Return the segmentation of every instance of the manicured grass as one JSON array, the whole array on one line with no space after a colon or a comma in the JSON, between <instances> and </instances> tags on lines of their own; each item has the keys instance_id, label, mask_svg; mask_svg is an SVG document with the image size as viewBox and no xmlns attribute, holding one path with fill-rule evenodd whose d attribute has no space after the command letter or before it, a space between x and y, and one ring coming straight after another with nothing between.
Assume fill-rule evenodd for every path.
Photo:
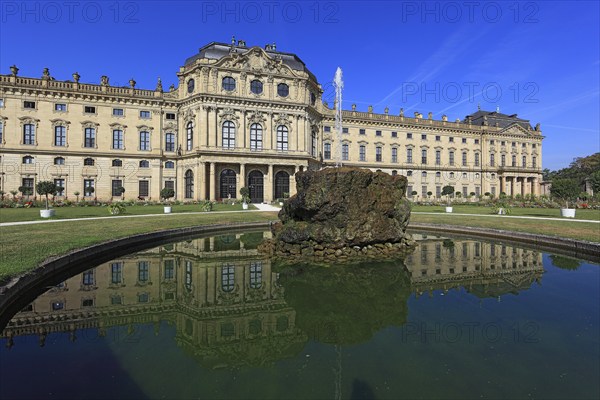
<instances>
[{"instance_id":1,"label":"manicured grass","mask_svg":"<svg viewBox=\"0 0 600 400\"><path fill-rule=\"evenodd\" d=\"M166 217L128 218L87 221L77 221L29 226L0 227L0 281L8 277L20 274L32 269L42 261L49 257L64 254L69 251L114 239L130 236L136 234L175 228L214 224L266 221L277 219L277 212L254 212L252 213L233 213L182 215L174 215Z\"/></svg>"},{"instance_id":2,"label":"manicured grass","mask_svg":"<svg viewBox=\"0 0 600 400\"><path fill-rule=\"evenodd\" d=\"M505 218L501 216L494 218L481 217L476 215L470 216L465 216L449 214L437 215L411 214L411 222L416 222L488 228L512 231L533 233L559 237L591 241L592 242L600 242L600 224L581 222L574 222L567 219L563 221L554 221L542 220Z\"/></svg>"},{"instance_id":3,"label":"manicured grass","mask_svg":"<svg viewBox=\"0 0 600 400\"><path fill-rule=\"evenodd\" d=\"M101 217L111 217L106 206L89 206L87 207L62 207L56 208L56 215L52 219L67 219L78 218ZM39 220L45 220L39 216L39 208L0 208L0 223ZM150 205L146 206L138 205L126 207L126 211L122 215L164 214L163 205ZM175 214L202 211L199 205L189 204L183 205L172 205L172 212ZM235 211L242 210L242 204L226 204L218 203L214 205L213 211ZM249 209L256 209L253 205L249 205Z\"/></svg>"},{"instance_id":4,"label":"manicured grass","mask_svg":"<svg viewBox=\"0 0 600 400\"><path fill-rule=\"evenodd\" d=\"M542 208L519 208L515 207L511 209L511 216L527 216L538 217L561 218L560 209ZM485 214L492 215L492 208L483 206L473 205L459 205L453 204L453 213L476 214ZM580 209L576 209L576 219L593 220L600 221L600 210ZM445 213L445 206L433 206L413 205L412 210L414 212L426 212Z\"/></svg>"}]
</instances>

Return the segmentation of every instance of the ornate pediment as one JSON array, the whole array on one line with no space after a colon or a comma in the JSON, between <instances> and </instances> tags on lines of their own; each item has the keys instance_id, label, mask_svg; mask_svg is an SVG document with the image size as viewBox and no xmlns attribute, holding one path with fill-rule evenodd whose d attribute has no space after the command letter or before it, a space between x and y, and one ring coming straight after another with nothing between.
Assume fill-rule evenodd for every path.
<instances>
[{"instance_id":1,"label":"ornate pediment","mask_svg":"<svg viewBox=\"0 0 600 400\"><path fill-rule=\"evenodd\" d=\"M529 131L518 124L514 123L508 126L499 133L503 134L516 135L522 136L526 135L530 135L530 131Z\"/></svg>"},{"instance_id":2,"label":"ornate pediment","mask_svg":"<svg viewBox=\"0 0 600 400\"><path fill-rule=\"evenodd\" d=\"M183 118L186 123L190 121L192 121L193 122L196 116L194 112L193 112L191 108L188 108L183 114Z\"/></svg>"},{"instance_id":3,"label":"ornate pediment","mask_svg":"<svg viewBox=\"0 0 600 400\"><path fill-rule=\"evenodd\" d=\"M242 54L236 53L229 54L230 56L223 58L218 66L228 68L232 68L250 71L254 73L264 73L290 75L294 75L294 72L286 65L285 65L280 57L270 57L264 50L259 47L255 47Z\"/></svg>"},{"instance_id":4,"label":"ornate pediment","mask_svg":"<svg viewBox=\"0 0 600 400\"><path fill-rule=\"evenodd\" d=\"M66 126L70 124L70 122L65 120L59 119L52 119L54 120L50 120L52 127L61 126Z\"/></svg>"},{"instance_id":5,"label":"ornate pediment","mask_svg":"<svg viewBox=\"0 0 600 400\"><path fill-rule=\"evenodd\" d=\"M257 111L251 111L248 115L248 116L247 120L249 125L250 124L257 123L263 125L266 121L266 119L261 112Z\"/></svg>"},{"instance_id":6,"label":"ornate pediment","mask_svg":"<svg viewBox=\"0 0 600 400\"><path fill-rule=\"evenodd\" d=\"M144 125L139 125L135 127L141 132L142 131L151 131L155 128Z\"/></svg>"},{"instance_id":7,"label":"ornate pediment","mask_svg":"<svg viewBox=\"0 0 600 400\"><path fill-rule=\"evenodd\" d=\"M239 126L239 117L234 109L228 108L224 109L223 109L219 115L220 124L222 125L224 121L232 121L237 126L235 127Z\"/></svg>"},{"instance_id":8,"label":"ornate pediment","mask_svg":"<svg viewBox=\"0 0 600 400\"><path fill-rule=\"evenodd\" d=\"M274 120L274 122L276 126L283 125L287 127L289 132L291 132L292 124L291 120L289 115L285 113L280 113Z\"/></svg>"}]
</instances>

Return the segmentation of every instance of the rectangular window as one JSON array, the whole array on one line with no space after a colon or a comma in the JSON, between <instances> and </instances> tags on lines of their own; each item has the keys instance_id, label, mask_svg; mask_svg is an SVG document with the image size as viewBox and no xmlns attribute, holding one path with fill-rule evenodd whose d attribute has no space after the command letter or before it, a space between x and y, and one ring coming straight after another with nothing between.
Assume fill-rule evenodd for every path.
<instances>
[{"instance_id":1,"label":"rectangular window","mask_svg":"<svg viewBox=\"0 0 600 400\"><path fill-rule=\"evenodd\" d=\"M34 178L22 178L22 186L30 188L31 195L32 193L33 195L34 182Z\"/></svg>"},{"instance_id":2,"label":"rectangular window","mask_svg":"<svg viewBox=\"0 0 600 400\"><path fill-rule=\"evenodd\" d=\"M91 286L94 285L95 281L94 276L94 271L95 270L91 269L84 272L83 271L82 277L82 281L83 285L87 286Z\"/></svg>"},{"instance_id":3,"label":"rectangular window","mask_svg":"<svg viewBox=\"0 0 600 400\"><path fill-rule=\"evenodd\" d=\"M121 196L121 194L120 190L122 186L122 180L112 180L112 186L111 184L112 191L112 195L113 197L117 197Z\"/></svg>"},{"instance_id":4,"label":"rectangular window","mask_svg":"<svg viewBox=\"0 0 600 400\"><path fill-rule=\"evenodd\" d=\"M59 189L56 195L59 196L64 196L65 184L65 180L63 179L54 179L54 183Z\"/></svg>"},{"instance_id":5,"label":"rectangular window","mask_svg":"<svg viewBox=\"0 0 600 400\"><path fill-rule=\"evenodd\" d=\"M64 126L55 126L54 145L57 146L66 146L66 127Z\"/></svg>"},{"instance_id":6,"label":"rectangular window","mask_svg":"<svg viewBox=\"0 0 600 400\"><path fill-rule=\"evenodd\" d=\"M23 106L23 108L28 109L34 109L36 108L36 104L35 101L24 101Z\"/></svg>"},{"instance_id":7,"label":"rectangular window","mask_svg":"<svg viewBox=\"0 0 600 400\"><path fill-rule=\"evenodd\" d=\"M147 261L139 261L138 264L138 282L142 282L142 283L150 281L149 280L149 262Z\"/></svg>"},{"instance_id":8,"label":"rectangular window","mask_svg":"<svg viewBox=\"0 0 600 400\"><path fill-rule=\"evenodd\" d=\"M532 159L532 167L535 168L536 168L537 161L535 156L533 156Z\"/></svg>"},{"instance_id":9,"label":"rectangular window","mask_svg":"<svg viewBox=\"0 0 600 400\"><path fill-rule=\"evenodd\" d=\"M427 194L427 186L422 186L421 197L424 199L428 197Z\"/></svg>"},{"instance_id":10,"label":"rectangular window","mask_svg":"<svg viewBox=\"0 0 600 400\"><path fill-rule=\"evenodd\" d=\"M481 188L480 186L476 186L475 188L475 192L476 196L480 196L481 194Z\"/></svg>"},{"instance_id":11,"label":"rectangular window","mask_svg":"<svg viewBox=\"0 0 600 400\"><path fill-rule=\"evenodd\" d=\"M95 128L85 128L85 130L84 147L89 148L94 148L95 146Z\"/></svg>"},{"instance_id":12,"label":"rectangular window","mask_svg":"<svg viewBox=\"0 0 600 400\"><path fill-rule=\"evenodd\" d=\"M174 279L175 265L175 260L164 260L164 279L167 280L172 280Z\"/></svg>"},{"instance_id":13,"label":"rectangular window","mask_svg":"<svg viewBox=\"0 0 600 400\"><path fill-rule=\"evenodd\" d=\"M396 138L397 138L397 132L392 131L391 133L391 137Z\"/></svg>"},{"instance_id":14,"label":"rectangular window","mask_svg":"<svg viewBox=\"0 0 600 400\"><path fill-rule=\"evenodd\" d=\"M522 143L522 148L526 148L527 144L526 143Z\"/></svg>"},{"instance_id":15,"label":"rectangular window","mask_svg":"<svg viewBox=\"0 0 600 400\"><path fill-rule=\"evenodd\" d=\"M378 146L376 148L376 162L381 162L382 160L382 147Z\"/></svg>"},{"instance_id":16,"label":"rectangular window","mask_svg":"<svg viewBox=\"0 0 600 400\"><path fill-rule=\"evenodd\" d=\"M495 166L495 155L494 153L490 153L490 166Z\"/></svg>"},{"instance_id":17,"label":"rectangular window","mask_svg":"<svg viewBox=\"0 0 600 400\"><path fill-rule=\"evenodd\" d=\"M115 149L123 149L124 147L123 135L123 131L119 129L115 129L114 131L113 129L113 143L112 148Z\"/></svg>"},{"instance_id":18,"label":"rectangular window","mask_svg":"<svg viewBox=\"0 0 600 400\"><path fill-rule=\"evenodd\" d=\"M522 168L526 168L527 164L526 166L526 156L522 156Z\"/></svg>"},{"instance_id":19,"label":"rectangular window","mask_svg":"<svg viewBox=\"0 0 600 400\"><path fill-rule=\"evenodd\" d=\"M311 145L311 155L314 157L318 156L317 155L317 132L315 131L314 130L312 134Z\"/></svg>"},{"instance_id":20,"label":"rectangular window","mask_svg":"<svg viewBox=\"0 0 600 400\"><path fill-rule=\"evenodd\" d=\"M413 188L413 186L408 184L407 189L406 195L408 196L412 196Z\"/></svg>"},{"instance_id":21,"label":"rectangular window","mask_svg":"<svg viewBox=\"0 0 600 400\"><path fill-rule=\"evenodd\" d=\"M436 150L435 155L435 163L436 165L440 165L441 163L441 152L440 150Z\"/></svg>"},{"instance_id":22,"label":"rectangular window","mask_svg":"<svg viewBox=\"0 0 600 400\"><path fill-rule=\"evenodd\" d=\"M512 142L511 145L511 147L516 147L516 142Z\"/></svg>"},{"instance_id":23,"label":"rectangular window","mask_svg":"<svg viewBox=\"0 0 600 400\"><path fill-rule=\"evenodd\" d=\"M343 144L342 147L342 160L347 161L349 158L349 145L347 144Z\"/></svg>"},{"instance_id":24,"label":"rectangular window","mask_svg":"<svg viewBox=\"0 0 600 400\"><path fill-rule=\"evenodd\" d=\"M392 148L392 153L391 157L392 163L397 163L398 161L398 149L396 148Z\"/></svg>"},{"instance_id":25,"label":"rectangular window","mask_svg":"<svg viewBox=\"0 0 600 400\"><path fill-rule=\"evenodd\" d=\"M111 263L111 283L114 284L118 284L122 283L122 277L123 263L121 262Z\"/></svg>"},{"instance_id":26,"label":"rectangular window","mask_svg":"<svg viewBox=\"0 0 600 400\"><path fill-rule=\"evenodd\" d=\"M441 141L441 136L437 135L436 137L435 135L435 141Z\"/></svg>"},{"instance_id":27,"label":"rectangular window","mask_svg":"<svg viewBox=\"0 0 600 400\"><path fill-rule=\"evenodd\" d=\"M176 151L175 150L175 134L173 133L166 133L165 136L165 151L172 152Z\"/></svg>"},{"instance_id":28,"label":"rectangular window","mask_svg":"<svg viewBox=\"0 0 600 400\"><path fill-rule=\"evenodd\" d=\"M139 197L148 197L149 195L149 181L147 180L140 180L139 183Z\"/></svg>"},{"instance_id":29,"label":"rectangular window","mask_svg":"<svg viewBox=\"0 0 600 400\"><path fill-rule=\"evenodd\" d=\"M94 180L92 179L85 179L84 182L84 188L83 193L84 191L84 196L88 197L92 197L94 193Z\"/></svg>"},{"instance_id":30,"label":"rectangular window","mask_svg":"<svg viewBox=\"0 0 600 400\"><path fill-rule=\"evenodd\" d=\"M492 197L495 197L496 195L496 188L495 186L491 186L491 193Z\"/></svg>"},{"instance_id":31,"label":"rectangular window","mask_svg":"<svg viewBox=\"0 0 600 400\"><path fill-rule=\"evenodd\" d=\"M491 140L489 141L490 145L494 145L495 144L495 140Z\"/></svg>"},{"instance_id":32,"label":"rectangular window","mask_svg":"<svg viewBox=\"0 0 600 400\"><path fill-rule=\"evenodd\" d=\"M422 134L421 136L421 140L427 140L427 135L426 134Z\"/></svg>"},{"instance_id":33,"label":"rectangular window","mask_svg":"<svg viewBox=\"0 0 600 400\"><path fill-rule=\"evenodd\" d=\"M516 167L516 155L512 155L511 164L512 167Z\"/></svg>"},{"instance_id":34,"label":"rectangular window","mask_svg":"<svg viewBox=\"0 0 600 400\"><path fill-rule=\"evenodd\" d=\"M409 148L407 150L407 163L412 163L413 161L413 157L412 150L413 149Z\"/></svg>"},{"instance_id":35,"label":"rectangular window","mask_svg":"<svg viewBox=\"0 0 600 400\"><path fill-rule=\"evenodd\" d=\"M503 153L501 156L501 165L503 168L506 164L506 157Z\"/></svg>"},{"instance_id":36,"label":"rectangular window","mask_svg":"<svg viewBox=\"0 0 600 400\"><path fill-rule=\"evenodd\" d=\"M28 145L35 145L35 125L31 124L25 124L23 127L23 144Z\"/></svg>"},{"instance_id":37,"label":"rectangular window","mask_svg":"<svg viewBox=\"0 0 600 400\"><path fill-rule=\"evenodd\" d=\"M366 161L366 146L364 145L360 145L359 150L359 161Z\"/></svg>"},{"instance_id":38,"label":"rectangular window","mask_svg":"<svg viewBox=\"0 0 600 400\"><path fill-rule=\"evenodd\" d=\"M366 130L364 129L359 129L359 133L360 135L364 135L366 134Z\"/></svg>"},{"instance_id":39,"label":"rectangular window","mask_svg":"<svg viewBox=\"0 0 600 400\"><path fill-rule=\"evenodd\" d=\"M0 144L4 143L3 142L3 131L4 125L1 121L0 124Z\"/></svg>"},{"instance_id":40,"label":"rectangular window","mask_svg":"<svg viewBox=\"0 0 600 400\"><path fill-rule=\"evenodd\" d=\"M449 154L449 165L453 166L455 161L454 158L454 151L450 151Z\"/></svg>"},{"instance_id":41,"label":"rectangular window","mask_svg":"<svg viewBox=\"0 0 600 400\"><path fill-rule=\"evenodd\" d=\"M331 159L331 144L329 143L324 143L324 159L328 160Z\"/></svg>"},{"instance_id":42,"label":"rectangular window","mask_svg":"<svg viewBox=\"0 0 600 400\"><path fill-rule=\"evenodd\" d=\"M96 107L92 106L84 106L84 113L91 114L95 114L96 112Z\"/></svg>"},{"instance_id":43,"label":"rectangular window","mask_svg":"<svg viewBox=\"0 0 600 400\"><path fill-rule=\"evenodd\" d=\"M54 109L55 111L66 112L67 110L67 105L63 103L56 103Z\"/></svg>"},{"instance_id":44,"label":"rectangular window","mask_svg":"<svg viewBox=\"0 0 600 400\"><path fill-rule=\"evenodd\" d=\"M427 150L424 150L423 148L421 156L421 164L427 164Z\"/></svg>"},{"instance_id":45,"label":"rectangular window","mask_svg":"<svg viewBox=\"0 0 600 400\"><path fill-rule=\"evenodd\" d=\"M4 108L5 103L3 98L0 98L0 108Z\"/></svg>"},{"instance_id":46,"label":"rectangular window","mask_svg":"<svg viewBox=\"0 0 600 400\"><path fill-rule=\"evenodd\" d=\"M532 145L532 148L536 149L534 148L536 148L536 144L534 142Z\"/></svg>"},{"instance_id":47,"label":"rectangular window","mask_svg":"<svg viewBox=\"0 0 600 400\"><path fill-rule=\"evenodd\" d=\"M150 150L150 133L146 131L143 131L139 133L139 146L140 150L144 150L145 151Z\"/></svg>"},{"instance_id":48,"label":"rectangular window","mask_svg":"<svg viewBox=\"0 0 600 400\"><path fill-rule=\"evenodd\" d=\"M474 142L475 144L479 144L479 139L475 139Z\"/></svg>"},{"instance_id":49,"label":"rectangular window","mask_svg":"<svg viewBox=\"0 0 600 400\"><path fill-rule=\"evenodd\" d=\"M380 130L376 130L376 136L382 136L382 131Z\"/></svg>"},{"instance_id":50,"label":"rectangular window","mask_svg":"<svg viewBox=\"0 0 600 400\"><path fill-rule=\"evenodd\" d=\"M175 113L166 113L166 119L169 120L175 120Z\"/></svg>"},{"instance_id":51,"label":"rectangular window","mask_svg":"<svg viewBox=\"0 0 600 400\"><path fill-rule=\"evenodd\" d=\"M124 109L120 108L113 108L112 113L113 116L124 116Z\"/></svg>"},{"instance_id":52,"label":"rectangular window","mask_svg":"<svg viewBox=\"0 0 600 400\"><path fill-rule=\"evenodd\" d=\"M462 166L467 166L467 154L468 153L464 152L462 154Z\"/></svg>"},{"instance_id":53,"label":"rectangular window","mask_svg":"<svg viewBox=\"0 0 600 400\"><path fill-rule=\"evenodd\" d=\"M440 186L436 186L436 196L437 198L441 197L441 191L442 187Z\"/></svg>"},{"instance_id":54,"label":"rectangular window","mask_svg":"<svg viewBox=\"0 0 600 400\"><path fill-rule=\"evenodd\" d=\"M146 110L141 110L139 116L141 119L150 119L151 117L151 112Z\"/></svg>"},{"instance_id":55,"label":"rectangular window","mask_svg":"<svg viewBox=\"0 0 600 400\"><path fill-rule=\"evenodd\" d=\"M407 133L407 139L412 139L413 137L412 133Z\"/></svg>"},{"instance_id":56,"label":"rectangular window","mask_svg":"<svg viewBox=\"0 0 600 400\"><path fill-rule=\"evenodd\" d=\"M449 142L454 142L454 137L449 137Z\"/></svg>"},{"instance_id":57,"label":"rectangular window","mask_svg":"<svg viewBox=\"0 0 600 400\"><path fill-rule=\"evenodd\" d=\"M480 166L480 157L479 153L475 153L474 156L474 164L476 167Z\"/></svg>"},{"instance_id":58,"label":"rectangular window","mask_svg":"<svg viewBox=\"0 0 600 400\"><path fill-rule=\"evenodd\" d=\"M464 198L468 197L468 188L467 186L463 186L462 189L462 195Z\"/></svg>"},{"instance_id":59,"label":"rectangular window","mask_svg":"<svg viewBox=\"0 0 600 400\"><path fill-rule=\"evenodd\" d=\"M343 129L342 127L342 133L347 134L349 133L349 128L344 127Z\"/></svg>"},{"instance_id":60,"label":"rectangular window","mask_svg":"<svg viewBox=\"0 0 600 400\"><path fill-rule=\"evenodd\" d=\"M329 126L324 126L324 132L331 132L331 127Z\"/></svg>"},{"instance_id":61,"label":"rectangular window","mask_svg":"<svg viewBox=\"0 0 600 400\"><path fill-rule=\"evenodd\" d=\"M465 144L467 143L467 139L466 138L462 138L462 143Z\"/></svg>"}]
</instances>

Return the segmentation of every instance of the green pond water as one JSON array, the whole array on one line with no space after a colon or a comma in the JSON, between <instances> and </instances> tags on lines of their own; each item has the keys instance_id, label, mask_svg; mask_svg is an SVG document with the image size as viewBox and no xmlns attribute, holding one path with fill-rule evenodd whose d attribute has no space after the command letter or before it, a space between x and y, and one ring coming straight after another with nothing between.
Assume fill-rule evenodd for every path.
<instances>
[{"instance_id":1,"label":"green pond water","mask_svg":"<svg viewBox=\"0 0 600 400\"><path fill-rule=\"evenodd\" d=\"M167 244L116 259L78 273L34 299L7 324L0 339L0 398L120 398L376 399L429 398L525 398L596 399L600 397L600 270L597 264L503 243L415 234L419 246L404 261L363 263L359 265L320 267L308 265L282 267L260 257L254 249L267 233L245 232Z\"/></svg>"}]
</instances>

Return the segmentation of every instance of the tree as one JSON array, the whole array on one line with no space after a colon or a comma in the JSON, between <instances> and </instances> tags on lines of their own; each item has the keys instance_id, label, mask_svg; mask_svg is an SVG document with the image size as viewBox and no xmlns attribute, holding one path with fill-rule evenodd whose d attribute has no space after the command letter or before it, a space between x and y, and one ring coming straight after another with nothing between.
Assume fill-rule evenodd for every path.
<instances>
[{"instance_id":1,"label":"tree","mask_svg":"<svg viewBox=\"0 0 600 400\"><path fill-rule=\"evenodd\" d=\"M33 188L29 186L21 186L17 189L25 196L30 196L32 193L33 195Z\"/></svg>"},{"instance_id":2,"label":"tree","mask_svg":"<svg viewBox=\"0 0 600 400\"><path fill-rule=\"evenodd\" d=\"M160 196L165 200L167 200L175 196L175 194L174 189L164 187L160 192Z\"/></svg>"},{"instance_id":3,"label":"tree","mask_svg":"<svg viewBox=\"0 0 600 400\"><path fill-rule=\"evenodd\" d=\"M121 186L117 188L116 188L115 192L118 196L122 196L122 200L124 200L125 187Z\"/></svg>"},{"instance_id":4,"label":"tree","mask_svg":"<svg viewBox=\"0 0 600 400\"><path fill-rule=\"evenodd\" d=\"M450 194L451 196L454 192L454 187L450 185L446 185L448 186L444 186L442 189L441 195L443 196L447 196L447 201L449 205L450 203Z\"/></svg>"},{"instance_id":5,"label":"tree","mask_svg":"<svg viewBox=\"0 0 600 400\"><path fill-rule=\"evenodd\" d=\"M247 204L250 203L251 200L249 195L250 193L249 188L245 187L240 188L240 194L242 197L242 201Z\"/></svg>"},{"instance_id":6,"label":"tree","mask_svg":"<svg viewBox=\"0 0 600 400\"><path fill-rule=\"evenodd\" d=\"M49 208L48 201L48 196L50 195L54 195L57 193L58 189L54 182L50 181L41 181L36 184L36 189L37 193L41 195L46 197L46 210L50 209Z\"/></svg>"},{"instance_id":7,"label":"tree","mask_svg":"<svg viewBox=\"0 0 600 400\"><path fill-rule=\"evenodd\" d=\"M580 192L580 188L578 182L574 179L554 179L551 186L550 190L553 197L563 200L566 204L566 208L569 208L569 201L577 197Z\"/></svg>"},{"instance_id":8,"label":"tree","mask_svg":"<svg viewBox=\"0 0 600 400\"><path fill-rule=\"evenodd\" d=\"M600 170L591 174L589 180L590 183L594 194L596 196L600 195Z\"/></svg>"},{"instance_id":9,"label":"tree","mask_svg":"<svg viewBox=\"0 0 600 400\"><path fill-rule=\"evenodd\" d=\"M428 190L427 195L429 199L431 197L433 193L430 191L429 192Z\"/></svg>"}]
</instances>

